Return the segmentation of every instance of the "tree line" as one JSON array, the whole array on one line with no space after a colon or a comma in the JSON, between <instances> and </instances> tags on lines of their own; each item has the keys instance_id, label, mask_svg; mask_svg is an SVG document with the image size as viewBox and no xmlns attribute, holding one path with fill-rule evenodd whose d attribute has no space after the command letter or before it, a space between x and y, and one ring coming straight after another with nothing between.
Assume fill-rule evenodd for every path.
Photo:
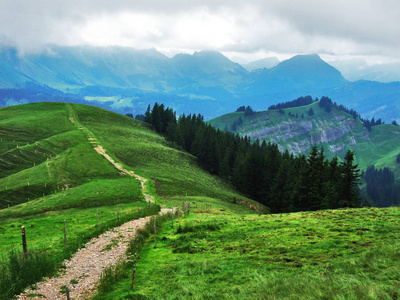
<instances>
[{"instance_id":1,"label":"tree line","mask_svg":"<svg viewBox=\"0 0 400 300\"><path fill-rule=\"evenodd\" d=\"M199 165L211 174L217 175L233 184L237 189L251 198L269 207L272 213L345 207L358 207L361 203L359 184L360 171L354 163L354 155L352 151L348 151L342 163L337 157L330 160L326 159L323 148L315 145L308 156L302 155L296 157L288 152L281 153L276 144L250 140L247 136L243 137L233 133L220 131L204 121L201 115L190 114L177 117L175 112L161 104L156 103L151 110L150 104L145 114L145 122L149 123L155 131L164 135L173 146L187 151L197 157Z\"/></svg>"},{"instance_id":2,"label":"tree line","mask_svg":"<svg viewBox=\"0 0 400 300\"><path fill-rule=\"evenodd\" d=\"M362 118L360 114L356 111L354 109L350 109L343 105L340 105L333 101L328 97L324 96L319 100L317 97L313 100L311 96L306 96L304 97L300 97L296 99L289 101L284 102L269 106L268 110L279 110L279 112L284 113L284 108L290 108L303 106L311 104L319 101L319 105L320 107L324 108L327 113L331 112L333 108L343 111L353 116L354 119L360 119L367 130L371 132L373 126L377 126L386 123L379 118L376 121L374 117L370 120L366 118ZM312 107L308 112L311 117L313 114ZM399 126L395 120L391 124L395 126Z\"/></svg>"},{"instance_id":3,"label":"tree line","mask_svg":"<svg viewBox=\"0 0 400 300\"><path fill-rule=\"evenodd\" d=\"M400 205L400 184L395 181L394 174L390 169L386 167L382 169L377 169L373 166L369 166L366 171L362 173L362 178L367 182L367 186L366 190L368 198L372 201L373 205L379 207L387 207L395 205Z\"/></svg>"}]
</instances>

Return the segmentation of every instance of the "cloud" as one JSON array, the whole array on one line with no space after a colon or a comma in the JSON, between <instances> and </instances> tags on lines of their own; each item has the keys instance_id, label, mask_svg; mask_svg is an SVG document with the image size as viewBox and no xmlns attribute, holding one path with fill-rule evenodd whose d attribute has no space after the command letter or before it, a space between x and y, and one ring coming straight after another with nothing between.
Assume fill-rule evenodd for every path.
<instances>
[{"instance_id":1,"label":"cloud","mask_svg":"<svg viewBox=\"0 0 400 300\"><path fill-rule=\"evenodd\" d=\"M338 55L363 55L388 56L400 59L400 3L396 0L338 0L334 1L320 0L280 0L272 1L256 0L242 1L234 0L162 1L148 0L144 1L128 0L111 1L107 0L72 0L68 1L54 0L2 0L0 4L0 43L16 46L23 51L39 50L48 44L67 45L120 45L138 48L179 49L193 50L209 49L246 54L251 53L314 53Z\"/></svg>"}]
</instances>

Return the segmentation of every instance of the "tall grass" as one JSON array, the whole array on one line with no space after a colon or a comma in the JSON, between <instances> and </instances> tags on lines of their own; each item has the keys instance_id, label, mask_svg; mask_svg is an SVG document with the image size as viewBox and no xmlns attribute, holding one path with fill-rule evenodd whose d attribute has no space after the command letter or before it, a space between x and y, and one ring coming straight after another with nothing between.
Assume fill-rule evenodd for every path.
<instances>
[{"instance_id":1,"label":"tall grass","mask_svg":"<svg viewBox=\"0 0 400 300\"><path fill-rule=\"evenodd\" d=\"M122 279L128 278L128 272L119 272L125 269L131 270L133 265L133 261L129 260L125 262L121 262L116 265L106 269L103 273L101 278L99 282L98 290L99 294L96 294L93 299L101 299L101 295L108 292L113 290L114 285ZM138 229L136 233L138 246L138 256L147 245L151 242L150 239L154 233L154 217L152 217L145 225L143 228ZM159 227L166 222L171 220L172 216L172 212L156 217L156 226ZM130 245L127 252L131 257L134 257L136 249L136 238L130 241ZM173 216L176 218L178 214L176 211Z\"/></svg>"}]
</instances>

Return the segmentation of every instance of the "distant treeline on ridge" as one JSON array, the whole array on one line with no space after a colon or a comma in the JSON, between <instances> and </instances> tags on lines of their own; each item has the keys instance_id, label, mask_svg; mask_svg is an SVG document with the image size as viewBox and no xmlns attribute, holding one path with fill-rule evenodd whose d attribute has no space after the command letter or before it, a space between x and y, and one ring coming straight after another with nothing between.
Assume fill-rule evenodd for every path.
<instances>
[{"instance_id":1,"label":"distant treeline on ridge","mask_svg":"<svg viewBox=\"0 0 400 300\"><path fill-rule=\"evenodd\" d=\"M197 157L199 165L212 174L217 175L230 182L240 191L257 201L269 207L272 213L347 207L357 207L361 205L361 200L358 182L360 175L360 171L354 163L354 156L352 151L347 152L344 162L339 163L337 156L330 161L325 157L323 148L313 147L308 157L302 155L295 157L287 152L281 154L276 144L256 141L252 141L247 137L241 137L237 134L221 131L206 123L201 115L190 114L177 117L175 112L170 108L165 108L163 104L156 103L152 109L149 104L144 120L157 132L164 135L173 146L187 151Z\"/></svg>"},{"instance_id":2,"label":"distant treeline on ridge","mask_svg":"<svg viewBox=\"0 0 400 300\"><path fill-rule=\"evenodd\" d=\"M283 109L304 106L314 103L319 101L319 106L325 109L326 112L330 113L333 108L343 111L351 115L356 119L360 119L363 123L364 127L369 131L371 131L373 126L384 124L384 123L379 117L376 121L374 117L370 120L361 117L359 113L353 109L349 109L343 105L339 105L335 102L333 102L330 98L323 96L320 100L317 98L313 100L311 96L306 96L304 97L300 97L296 99L289 101L284 102L269 106L267 110L278 110L283 112ZM393 120L392 125L398 126L397 122Z\"/></svg>"}]
</instances>

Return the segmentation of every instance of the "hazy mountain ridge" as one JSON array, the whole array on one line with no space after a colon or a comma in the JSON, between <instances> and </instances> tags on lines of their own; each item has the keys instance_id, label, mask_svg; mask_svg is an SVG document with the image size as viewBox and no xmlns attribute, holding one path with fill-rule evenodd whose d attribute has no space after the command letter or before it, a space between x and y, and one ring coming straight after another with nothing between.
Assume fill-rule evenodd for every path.
<instances>
[{"instance_id":1,"label":"hazy mountain ridge","mask_svg":"<svg viewBox=\"0 0 400 300\"><path fill-rule=\"evenodd\" d=\"M213 51L196 52L192 55L182 54L169 58L154 49L146 50L137 50L119 47L63 47L51 46L44 53L19 56L14 48L3 48L0 54L0 88L23 87L26 82L33 82L83 96L98 97L100 101L113 101L113 110L121 112L143 113L149 103L162 102L182 113L194 112L203 114L207 119L226 113L245 103L258 110L266 109L269 105L308 94L315 96L327 95L335 101L357 110L365 117L376 116L388 121L396 119L400 122L400 106L397 102L400 94L400 83L396 82L388 84L376 82L349 82L334 68L321 59L318 55L299 55L280 63L269 69L258 69L251 72L240 65L231 61L219 52ZM105 95L113 98L104 100Z\"/></svg>"}]
</instances>

